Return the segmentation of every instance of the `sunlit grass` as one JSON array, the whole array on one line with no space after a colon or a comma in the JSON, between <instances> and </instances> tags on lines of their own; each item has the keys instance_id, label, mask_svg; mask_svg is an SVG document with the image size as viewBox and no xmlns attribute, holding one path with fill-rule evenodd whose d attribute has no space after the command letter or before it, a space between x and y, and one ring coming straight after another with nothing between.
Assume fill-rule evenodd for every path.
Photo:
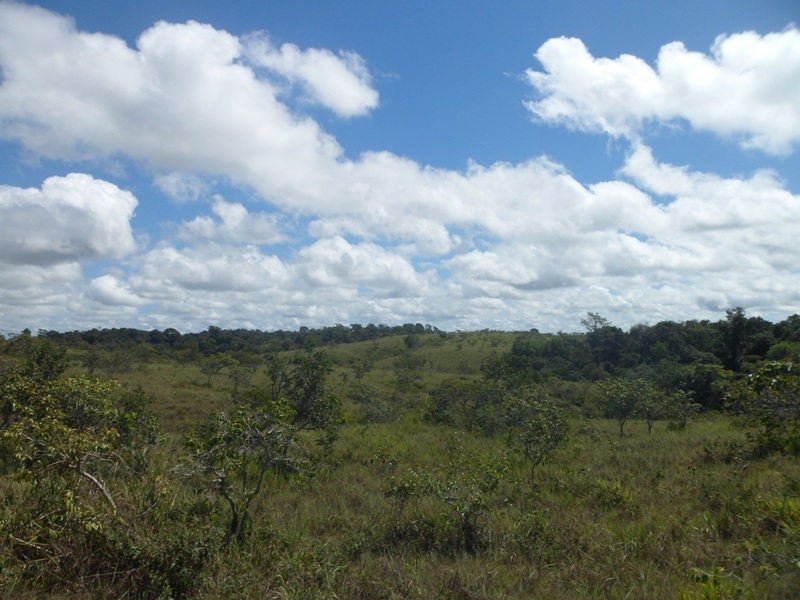
<instances>
[{"instance_id":1,"label":"sunlit grass","mask_svg":"<svg viewBox=\"0 0 800 600\"><path fill-rule=\"evenodd\" d=\"M219 547L213 547L197 587L200 598L676 598L797 598L800 592L800 466L795 458L778 455L756 460L748 451L747 426L728 416L709 414L694 419L681 431L658 421L650 435L644 422L630 421L621 437L616 422L594 417L590 383L558 384L570 410L570 436L550 462L538 468L531 483L527 462L510 452L503 436L490 438L423 422L428 390L449 377L480 378L480 364L490 351L507 352L514 335L483 332L421 336L421 343L410 348L402 336L327 348L335 366L329 384L344 401L345 421L331 450L309 446L310 467L301 475L274 474L255 503L253 532L242 544L223 548L225 506L213 496L197 492L171 468L182 457L181 434L211 413L231 407L232 383L224 371L208 381L195 365L157 359L116 376L128 387L140 386L156 399L153 408L165 433L151 460L169 490L157 504L158 511L204 501L210 504L208 526L219 533ZM456 446L466 457L506 456L507 471L497 488L486 496L485 507L478 520L480 544L472 551L462 549L453 508L439 498L423 496L404 504L387 494L392 481L414 471L435 475L448 469ZM350 399L359 363L371 363L361 382L374 390L374 401L391 404L393 419L378 423L365 421L363 407ZM398 358L407 351L425 360L412 388L399 391L395 384ZM13 503L22 483L4 481L0 492ZM252 385L267 385L262 367L254 375ZM129 483L131 496L144 493L144 483Z\"/></svg>"}]
</instances>

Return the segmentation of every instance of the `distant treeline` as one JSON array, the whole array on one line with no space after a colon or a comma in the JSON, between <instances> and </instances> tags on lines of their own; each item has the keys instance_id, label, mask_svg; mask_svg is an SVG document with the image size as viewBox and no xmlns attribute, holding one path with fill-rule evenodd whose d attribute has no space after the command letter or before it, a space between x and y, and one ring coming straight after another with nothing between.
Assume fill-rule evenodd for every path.
<instances>
[{"instance_id":1,"label":"distant treeline","mask_svg":"<svg viewBox=\"0 0 800 600\"><path fill-rule=\"evenodd\" d=\"M705 409L720 409L730 383L745 373L753 372L766 361L800 361L800 315L795 314L774 325L760 317L747 317L742 308L728 310L725 319L719 321L695 320L680 323L665 321L652 325L635 325L627 333L593 312L581 322L586 326L586 333L561 335L520 334L515 340L510 353L492 357L484 363L484 374L493 379L516 379L522 381L601 381L610 377L639 378L646 379L664 391L682 390L688 392Z\"/></svg>"},{"instance_id":2,"label":"distant treeline","mask_svg":"<svg viewBox=\"0 0 800 600\"><path fill-rule=\"evenodd\" d=\"M339 324L320 328L300 327L298 331L279 330L270 332L258 330L238 329L227 330L213 325L203 332L183 334L172 328L148 331L129 328L109 328L61 333L56 331L40 330L38 335L74 348L83 348L90 346L110 351L128 349L142 345L149 345L158 350L198 352L207 356L220 353L235 352L258 353L266 351L288 351L316 346L367 341L389 336L442 333L439 329L428 324L412 323L395 326L370 324L366 325L354 324L347 326Z\"/></svg>"},{"instance_id":3,"label":"distant treeline","mask_svg":"<svg viewBox=\"0 0 800 600\"><path fill-rule=\"evenodd\" d=\"M540 377L554 376L568 380L596 380L633 369L653 368L661 364L714 365L734 373L742 371L744 365L766 359L780 360L800 355L800 315L796 314L774 324L760 317L748 317L742 308L728 310L725 318L718 321L694 320L682 322L664 321L651 325L636 325L625 331L593 312L581 321L587 331L583 333L540 334L537 330L519 333L508 360L514 370L537 371ZM266 331L242 329L227 330L213 325L203 332L182 334L175 329L145 331L129 328L95 329L62 333L54 331L40 330L38 335L76 349L96 348L109 351L124 350L146 345L163 354L179 353L208 356L221 353L261 353L367 341L389 336L421 336L426 334L449 335L431 324L408 323L396 326L368 324L337 325L319 328L302 327L296 331Z\"/></svg>"}]
</instances>

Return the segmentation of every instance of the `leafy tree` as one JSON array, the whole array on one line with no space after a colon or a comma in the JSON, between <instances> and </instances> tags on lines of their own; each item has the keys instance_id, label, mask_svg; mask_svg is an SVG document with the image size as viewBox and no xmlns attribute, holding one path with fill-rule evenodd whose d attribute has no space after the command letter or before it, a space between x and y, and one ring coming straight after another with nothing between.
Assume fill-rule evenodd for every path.
<instances>
[{"instance_id":1,"label":"leafy tree","mask_svg":"<svg viewBox=\"0 0 800 600\"><path fill-rule=\"evenodd\" d=\"M215 354L203 358L200 363L200 372L208 377L206 383L209 387L213 376L219 373L226 368L232 366L233 360L228 356L224 354Z\"/></svg>"},{"instance_id":2,"label":"leafy tree","mask_svg":"<svg viewBox=\"0 0 800 600\"><path fill-rule=\"evenodd\" d=\"M626 379L617 377L601 382L599 386L601 393L600 399L601 405L606 417L614 419L619 423L620 436L624 436L624 427L627 421L635 416L642 403L652 392L652 386L643 379Z\"/></svg>"},{"instance_id":3,"label":"leafy tree","mask_svg":"<svg viewBox=\"0 0 800 600\"><path fill-rule=\"evenodd\" d=\"M777 340L791 342L800 342L800 315L794 314L774 325L774 333Z\"/></svg>"},{"instance_id":4,"label":"leafy tree","mask_svg":"<svg viewBox=\"0 0 800 600\"><path fill-rule=\"evenodd\" d=\"M669 412L667 400L666 396L655 388L650 382L644 381L640 384L640 395L636 410L637 416L645 422L648 430L648 434L652 434L652 429L655 422L667 418Z\"/></svg>"},{"instance_id":5,"label":"leafy tree","mask_svg":"<svg viewBox=\"0 0 800 600\"><path fill-rule=\"evenodd\" d=\"M546 362L545 368L553 374L560 378L572 381L577 381L583 379L583 370L585 366L593 364L593 356L585 335L571 334L552 336L542 347L541 352Z\"/></svg>"},{"instance_id":6,"label":"leafy tree","mask_svg":"<svg viewBox=\"0 0 800 600\"><path fill-rule=\"evenodd\" d=\"M431 403L425 417L429 422L451 425L470 431L479 430L485 435L493 435L505 427L504 417L505 407L509 394L503 386L491 381L468 381L449 378L430 392Z\"/></svg>"},{"instance_id":7,"label":"leafy tree","mask_svg":"<svg viewBox=\"0 0 800 600\"><path fill-rule=\"evenodd\" d=\"M25 332L10 339L6 344L5 352L17 359L17 368L20 376L38 381L43 381L55 379L63 373L66 368L66 349L49 340L31 336L29 332Z\"/></svg>"},{"instance_id":8,"label":"leafy tree","mask_svg":"<svg viewBox=\"0 0 800 600\"><path fill-rule=\"evenodd\" d=\"M419 334L413 333L408 333L404 338L404 343L406 347L411 350L420 347L422 343Z\"/></svg>"},{"instance_id":9,"label":"leafy tree","mask_svg":"<svg viewBox=\"0 0 800 600\"><path fill-rule=\"evenodd\" d=\"M401 510L414 499L431 498L443 503L458 532L457 542L451 550L475 553L481 548L483 541L481 522L489 508L489 502L508 470L508 462L505 456L474 456L465 451L459 439L455 439L446 446L444 467L430 470L412 469L404 476L391 478L384 494L396 500Z\"/></svg>"},{"instance_id":10,"label":"leafy tree","mask_svg":"<svg viewBox=\"0 0 800 600\"><path fill-rule=\"evenodd\" d=\"M239 389L249 386L253 375L253 369L250 367L239 363L237 364L232 364L229 368L228 375L233 387L231 392L235 395L238 393Z\"/></svg>"},{"instance_id":11,"label":"leafy tree","mask_svg":"<svg viewBox=\"0 0 800 600\"><path fill-rule=\"evenodd\" d=\"M609 373L615 372L621 361L626 340L626 335L623 330L617 327L608 325L603 327L597 328L590 331L586 335L595 363Z\"/></svg>"},{"instance_id":12,"label":"leafy tree","mask_svg":"<svg viewBox=\"0 0 800 600\"><path fill-rule=\"evenodd\" d=\"M667 360L672 363L689 363L695 359L697 353L685 339L683 325L669 321L662 321L652 326L642 325L635 325L631 327L627 335L626 354L624 362L628 366L637 366L643 363L654 365Z\"/></svg>"},{"instance_id":13,"label":"leafy tree","mask_svg":"<svg viewBox=\"0 0 800 600\"><path fill-rule=\"evenodd\" d=\"M568 423L563 411L556 406L550 399L539 393L532 391L525 395L511 398L508 403L507 410L508 444L521 452L530 463L530 478L533 483L535 468L549 460L553 453L565 441L568 431Z\"/></svg>"},{"instance_id":14,"label":"leafy tree","mask_svg":"<svg viewBox=\"0 0 800 600\"><path fill-rule=\"evenodd\" d=\"M771 346L767 353L766 357L771 360L784 360L789 359L800 360L800 342L781 341Z\"/></svg>"},{"instance_id":15,"label":"leafy tree","mask_svg":"<svg viewBox=\"0 0 800 600\"><path fill-rule=\"evenodd\" d=\"M747 319L743 308L739 307L726 311L726 320L722 322L720 328L722 341L721 358L724 366L731 371L738 372L741 367L741 359L744 348L746 331L747 331Z\"/></svg>"},{"instance_id":16,"label":"leafy tree","mask_svg":"<svg viewBox=\"0 0 800 600\"><path fill-rule=\"evenodd\" d=\"M109 466L121 464L121 438L118 430L119 414L114 405L112 396L117 388L116 382L103 382L83 377L73 377L42 382L18 375L5 383L3 393L6 398L11 398L15 415L11 422L0 434L0 438L13 447L18 469L38 482L54 476L66 479L68 489L74 489L79 481L84 481L101 494L113 510L117 508L110 491L103 478Z\"/></svg>"},{"instance_id":17,"label":"leafy tree","mask_svg":"<svg viewBox=\"0 0 800 600\"><path fill-rule=\"evenodd\" d=\"M39 483L48 480L52 483L60 481L68 490L75 490L80 482L85 482L116 511L116 505L106 481L106 476L119 470L144 470L146 450L154 445L157 430L154 417L146 411L150 400L140 389L117 396L118 384L112 381L101 381L86 377L59 378L65 364L63 351L48 340L26 336L17 340L16 350L20 359L5 375L0 388L0 403L3 407L3 427L0 432L3 444L13 452L15 469Z\"/></svg>"},{"instance_id":18,"label":"leafy tree","mask_svg":"<svg viewBox=\"0 0 800 600\"><path fill-rule=\"evenodd\" d=\"M675 389L680 389L692 394L695 401L705 410L718 410L724 408L724 397L732 378L734 374L719 364L705 364L700 363L686 366L676 372L677 378L674 385Z\"/></svg>"},{"instance_id":19,"label":"leafy tree","mask_svg":"<svg viewBox=\"0 0 800 600\"><path fill-rule=\"evenodd\" d=\"M406 393L412 390L415 384L420 383L422 369L426 362L424 358L417 356L412 352L408 350L404 350L398 357L395 363L395 388L398 393Z\"/></svg>"},{"instance_id":20,"label":"leafy tree","mask_svg":"<svg viewBox=\"0 0 800 600\"><path fill-rule=\"evenodd\" d=\"M755 372L735 382L726 397L727 405L731 410L755 418L760 425L759 447L763 452L786 451L795 454L800 453L800 368L796 363L772 361L763 365Z\"/></svg>"},{"instance_id":21,"label":"leafy tree","mask_svg":"<svg viewBox=\"0 0 800 600\"><path fill-rule=\"evenodd\" d=\"M484 379L491 382L497 383L506 379L509 368L507 357L493 351L483 359L481 369Z\"/></svg>"},{"instance_id":22,"label":"leafy tree","mask_svg":"<svg viewBox=\"0 0 800 600\"><path fill-rule=\"evenodd\" d=\"M247 530L252 502L261 494L269 469L295 467L298 461L290 452L297 430L292 423L295 415L286 398L266 399L256 404L240 403L232 413L216 413L205 423L191 430L184 440L189 451L188 464L189 472L198 474L206 487L216 492L229 506L230 516L226 537L226 544L235 538L241 540Z\"/></svg>"},{"instance_id":23,"label":"leafy tree","mask_svg":"<svg viewBox=\"0 0 800 600\"><path fill-rule=\"evenodd\" d=\"M688 418L700 412L701 406L694 401L693 395L689 392L682 390L676 390L666 395L665 401L667 417L672 420L672 426L677 429L684 429L686 425Z\"/></svg>"},{"instance_id":24,"label":"leafy tree","mask_svg":"<svg viewBox=\"0 0 800 600\"><path fill-rule=\"evenodd\" d=\"M267 356L267 373L271 382L269 396L274 400L285 398L294 412L293 423L298 429L319 430L326 429L330 431L339 421L341 409L340 400L327 390L327 377L332 371L331 361L324 352L311 349L289 358L273 354Z\"/></svg>"},{"instance_id":25,"label":"leafy tree","mask_svg":"<svg viewBox=\"0 0 800 600\"><path fill-rule=\"evenodd\" d=\"M146 393L140 385L132 390L123 392L116 403L117 408L116 427L119 437L119 454L130 469L140 475L146 472L148 465L147 460L149 451L156 445L159 429L155 415L149 409L156 399L151 395Z\"/></svg>"},{"instance_id":26,"label":"leafy tree","mask_svg":"<svg viewBox=\"0 0 800 600\"><path fill-rule=\"evenodd\" d=\"M92 345L87 349L83 362L87 369L88 375L93 375L95 371L101 366L102 360L100 352L96 346Z\"/></svg>"},{"instance_id":27,"label":"leafy tree","mask_svg":"<svg viewBox=\"0 0 800 600\"><path fill-rule=\"evenodd\" d=\"M580 320L581 325L589 332L597 331L602 328L611 326L610 321L597 313L588 312L586 317Z\"/></svg>"},{"instance_id":28,"label":"leafy tree","mask_svg":"<svg viewBox=\"0 0 800 600\"><path fill-rule=\"evenodd\" d=\"M356 384L361 385L365 375L371 371L374 365L373 360L366 358L355 365L354 369L355 375Z\"/></svg>"}]
</instances>

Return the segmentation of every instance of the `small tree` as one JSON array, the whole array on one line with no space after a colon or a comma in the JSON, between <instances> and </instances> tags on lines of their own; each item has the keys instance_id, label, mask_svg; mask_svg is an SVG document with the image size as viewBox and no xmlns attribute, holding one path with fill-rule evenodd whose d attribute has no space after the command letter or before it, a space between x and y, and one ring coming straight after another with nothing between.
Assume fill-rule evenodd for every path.
<instances>
[{"instance_id":1,"label":"small tree","mask_svg":"<svg viewBox=\"0 0 800 600\"><path fill-rule=\"evenodd\" d=\"M134 390L124 392L120 395L117 405L116 428L119 435L119 453L131 471L141 475L145 473L148 467L147 459L149 451L156 445L159 429L155 415L150 412L149 407L154 403L154 397L146 392L138 385Z\"/></svg>"},{"instance_id":2,"label":"small tree","mask_svg":"<svg viewBox=\"0 0 800 600\"><path fill-rule=\"evenodd\" d=\"M508 469L507 457L501 455L487 456L476 456L466 452L457 436L452 442L448 443L444 454L443 467L429 470L412 469L402 477L391 477L384 494L395 499L401 512L414 499L434 499L446 507L445 514L458 533L455 539L447 540L447 544L455 547L448 548L445 544L435 544L444 550L476 553L483 544L482 521L489 509L489 502L496 492Z\"/></svg>"},{"instance_id":3,"label":"small tree","mask_svg":"<svg viewBox=\"0 0 800 600\"><path fill-rule=\"evenodd\" d=\"M450 425L470 431L479 430L485 435L490 436L502 430L505 425L505 404L509 396L508 392L501 386L491 381L472 381L452 378L445 381L430 391L431 402L424 418L430 422Z\"/></svg>"},{"instance_id":4,"label":"small tree","mask_svg":"<svg viewBox=\"0 0 800 600\"><path fill-rule=\"evenodd\" d=\"M188 459L189 472L198 474L206 487L214 491L227 502L230 511L230 517L225 541L227 545L234 538L241 540L247 529L252 502L261 494L267 473L271 468L293 466L298 462L289 451L296 434L296 429L292 424L294 413L286 399L265 399L258 404L242 403L230 414L222 412L214 415L204 424L191 430L184 440L190 452Z\"/></svg>"},{"instance_id":5,"label":"small tree","mask_svg":"<svg viewBox=\"0 0 800 600\"><path fill-rule=\"evenodd\" d=\"M641 405L643 399L647 397L652 387L643 379L634 379L612 378L598 384L601 394L600 398L601 406L607 418L615 419L619 426L620 436L624 436L624 426L629 419L634 417Z\"/></svg>"},{"instance_id":6,"label":"small tree","mask_svg":"<svg viewBox=\"0 0 800 600\"><path fill-rule=\"evenodd\" d=\"M637 416L641 419L644 420L647 426L648 434L652 434L652 429L655 422L664 419L668 416L668 407L667 400L664 394L657 390L649 382L643 381L639 384L640 397L636 409Z\"/></svg>"},{"instance_id":7,"label":"small tree","mask_svg":"<svg viewBox=\"0 0 800 600\"><path fill-rule=\"evenodd\" d=\"M18 360L16 369L19 375L27 379L38 381L53 380L62 374L67 366L65 349L46 339L31 336L27 331L19 335L11 338L5 345L5 352Z\"/></svg>"},{"instance_id":8,"label":"small tree","mask_svg":"<svg viewBox=\"0 0 800 600\"><path fill-rule=\"evenodd\" d=\"M232 384L232 393L234 396L238 393L240 388L246 387L250 384L253 374L253 369L240 363L230 366L228 374L230 380Z\"/></svg>"},{"instance_id":9,"label":"small tree","mask_svg":"<svg viewBox=\"0 0 800 600\"><path fill-rule=\"evenodd\" d=\"M373 361L368 358L363 360L356 364L354 368L356 383L360 385L362 382L365 375L371 371L374 365Z\"/></svg>"},{"instance_id":10,"label":"small tree","mask_svg":"<svg viewBox=\"0 0 800 600\"><path fill-rule=\"evenodd\" d=\"M274 402L284 397L293 411L293 423L298 429L317 430L329 430L339 422L341 407L339 399L328 391L325 380L332 370L331 363L325 352L308 350L289 359L273 354L267 358L267 373L270 378L271 386L269 395Z\"/></svg>"},{"instance_id":11,"label":"small tree","mask_svg":"<svg viewBox=\"0 0 800 600\"><path fill-rule=\"evenodd\" d=\"M75 377L41 382L18 375L5 383L3 394L12 399L14 416L7 427L0 432L0 437L13 448L18 470L40 482L53 477L64 479L68 489L74 489L80 480L87 482L93 490L98 491L116 513L117 507L102 474L109 466L120 463L120 435L118 429L119 412L115 408L112 395L117 388L116 382L102 382L84 377Z\"/></svg>"},{"instance_id":12,"label":"small tree","mask_svg":"<svg viewBox=\"0 0 800 600\"><path fill-rule=\"evenodd\" d=\"M688 418L700 412L701 406L694 402L692 393L682 390L677 390L667 395L665 400L666 404L667 417L671 420L671 427L682 430L685 428Z\"/></svg>"},{"instance_id":13,"label":"small tree","mask_svg":"<svg viewBox=\"0 0 800 600\"><path fill-rule=\"evenodd\" d=\"M507 411L508 442L511 447L521 451L530 464L530 479L533 484L535 468L547 461L566 438L568 431L568 424L564 413L548 398L532 390L527 395L509 399Z\"/></svg>"},{"instance_id":14,"label":"small tree","mask_svg":"<svg viewBox=\"0 0 800 600\"><path fill-rule=\"evenodd\" d=\"M773 361L763 365L757 371L738 381L733 385L726 398L727 408L755 419L760 424L759 445L762 452L782 451L800 455L800 366L794 363Z\"/></svg>"},{"instance_id":15,"label":"small tree","mask_svg":"<svg viewBox=\"0 0 800 600\"><path fill-rule=\"evenodd\" d=\"M212 377L233 364L232 359L225 355L220 354L218 355L213 355L203 358L200 364L200 369L201 373L207 376L207 380L206 384L210 387L211 383Z\"/></svg>"}]
</instances>

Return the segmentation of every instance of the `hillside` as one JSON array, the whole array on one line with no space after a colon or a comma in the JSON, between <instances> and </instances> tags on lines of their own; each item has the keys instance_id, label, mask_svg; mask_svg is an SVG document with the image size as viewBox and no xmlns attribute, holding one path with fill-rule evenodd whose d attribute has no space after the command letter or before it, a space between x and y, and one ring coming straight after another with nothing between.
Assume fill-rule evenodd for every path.
<instances>
[{"instance_id":1,"label":"hillside","mask_svg":"<svg viewBox=\"0 0 800 600\"><path fill-rule=\"evenodd\" d=\"M596 350L617 334L608 324L580 335L492 332L397 331L361 341L297 344L283 351L272 345L194 354L143 342L101 346L59 340L55 334L6 340L3 353L4 459L0 587L7 598L48 597L321 598L619 598L795 598L800 590L800 480L793 412L785 413L780 427L744 401L768 398L748 383L764 373L781 384L769 398L794 399L800 387L788 361L777 362L775 349L796 343L789 334L774 336L761 357L741 351L740 371L727 370L721 360L686 363L680 356L693 354L673 336L659 361L630 364L632 332L624 333L617 362L597 360ZM727 403L723 410L699 403L684 423L673 410L654 415L649 434L644 401L627 418L623 432L613 399L625 394L630 381L648 383L643 397L676 400L675 381L702 387L685 374L714 374ZM219 476L199 466L214 463L253 495L227 491L240 510L235 529ZM556 443L538 464L518 441L532 430L534 450L550 435ZM303 405L292 400L301 392L318 404L300 420ZM226 462L213 463L214 451L238 443ZM67 368L64 375L53 380L41 374L46 366ZM53 445L52 432L73 440L69 446ZM751 349L764 329L741 337ZM160 433L147 438L150 411ZM555 434L561 420L569 429L563 440ZM42 412L32 419L21 399ZM120 383L117 392L103 387L110 378ZM261 446L241 445L258 434ZM89 471L104 488L79 475ZM606 341L592 347L592 333ZM263 486L251 487L262 472Z\"/></svg>"}]
</instances>

